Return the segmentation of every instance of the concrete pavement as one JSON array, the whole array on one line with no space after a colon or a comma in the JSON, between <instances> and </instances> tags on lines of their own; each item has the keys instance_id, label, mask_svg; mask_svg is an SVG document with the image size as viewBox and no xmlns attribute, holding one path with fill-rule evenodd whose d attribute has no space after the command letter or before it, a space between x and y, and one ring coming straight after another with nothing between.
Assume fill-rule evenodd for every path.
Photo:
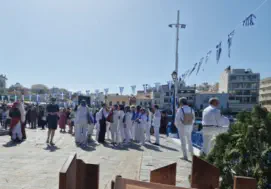
<instances>
[{"instance_id":1,"label":"concrete pavement","mask_svg":"<svg viewBox=\"0 0 271 189\"><path fill-rule=\"evenodd\" d=\"M161 135L161 146L155 146L151 144L147 144L143 147L136 144L130 144L129 146L114 148L110 145L101 145L94 142L85 150L75 146L74 139L70 134L61 134L57 129L55 139L56 147L50 147L45 144L47 134L45 130L35 129L37 130L26 129L28 139L20 144L14 146L9 143L11 137L7 136L1 136L0 139L0 189L58 189L58 183L59 171L65 161L71 153L76 152L78 157L86 162L96 164L100 164L100 189L106 189L110 188L110 182L117 175L121 175L125 178L135 179L145 181L149 181L149 175L151 170L176 162L178 163L177 174L177 186L189 187L188 176L191 171L191 163L181 160L182 153L180 151L180 146L170 138Z\"/></svg>"}]
</instances>

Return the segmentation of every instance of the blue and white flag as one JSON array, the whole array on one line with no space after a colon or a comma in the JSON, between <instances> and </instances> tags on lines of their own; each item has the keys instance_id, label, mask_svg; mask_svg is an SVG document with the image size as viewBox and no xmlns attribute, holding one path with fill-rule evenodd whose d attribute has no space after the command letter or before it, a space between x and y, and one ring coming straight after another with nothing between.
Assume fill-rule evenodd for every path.
<instances>
[{"instance_id":1,"label":"blue and white flag","mask_svg":"<svg viewBox=\"0 0 271 189\"><path fill-rule=\"evenodd\" d=\"M205 59L205 63L206 65L212 52L211 49L207 54Z\"/></svg>"},{"instance_id":2,"label":"blue and white flag","mask_svg":"<svg viewBox=\"0 0 271 189\"><path fill-rule=\"evenodd\" d=\"M147 94L147 90L148 84L143 84L144 92L144 94Z\"/></svg>"},{"instance_id":3,"label":"blue and white flag","mask_svg":"<svg viewBox=\"0 0 271 189\"><path fill-rule=\"evenodd\" d=\"M232 39L235 33L235 30L233 30L228 36L228 57L230 58L231 53Z\"/></svg>"},{"instance_id":4,"label":"blue and white flag","mask_svg":"<svg viewBox=\"0 0 271 189\"><path fill-rule=\"evenodd\" d=\"M124 89L124 87L119 87L120 93L122 96Z\"/></svg>"},{"instance_id":5,"label":"blue and white flag","mask_svg":"<svg viewBox=\"0 0 271 189\"><path fill-rule=\"evenodd\" d=\"M216 47L216 57L217 65L219 62L222 51L222 42L220 42Z\"/></svg>"},{"instance_id":6,"label":"blue and white flag","mask_svg":"<svg viewBox=\"0 0 271 189\"><path fill-rule=\"evenodd\" d=\"M197 70L196 76L197 75L198 75L200 68L203 62L204 58L202 57L200 60Z\"/></svg>"},{"instance_id":7,"label":"blue and white flag","mask_svg":"<svg viewBox=\"0 0 271 189\"><path fill-rule=\"evenodd\" d=\"M133 94L135 94L136 86L137 85L133 85L132 87L131 85L132 93Z\"/></svg>"},{"instance_id":8,"label":"blue and white flag","mask_svg":"<svg viewBox=\"0 0 271 189\"><path fill-rule=\"evenodd\" d=\"M190 76L195 70L198 64L199 63L195 63L194 66L190 72L188 76L189 78Z\"/></svg>"},{"instance_id":9,"label":"blue and white flag","mask_svg":"<svg viewBox=\"0 0 271 189\"><path fill-rule=\"evenodd\" d=\"M109 91L109 88L105 88L104 91L105 95L107 95Z\"/></svg>"},{"instance_id":10,"label":"blue and white flag","mask_svg":"<svg viewBox=\"0 0 271 189\"><path fill-rule=\"evenodd\" d=\"M246 17L244 21L243 19L243 26L251 26L255 25L254 20L252 19L256 19L256 16L254 14L250 14L247 18Z\"/></svg>"}]
</instances>

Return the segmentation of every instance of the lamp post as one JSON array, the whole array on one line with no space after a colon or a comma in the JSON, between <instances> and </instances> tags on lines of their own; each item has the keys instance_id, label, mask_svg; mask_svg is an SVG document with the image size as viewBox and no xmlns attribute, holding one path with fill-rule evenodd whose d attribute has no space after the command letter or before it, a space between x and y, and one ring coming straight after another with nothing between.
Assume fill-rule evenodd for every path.
<instances>
[{"instance_id":1,"label":"lamp post","mask_svg":"<svg viewBox=\"0 0 271 189\"><path fill-rule=\"evenodd\" d=\"M172 104L173 102L172 115L172 120L171 125L172 127L170 128L173 128L175 119L176 105L176 93L177 85L178 75L176 71L173 71L172 74L171 74L174 85L173 95L173 99L171 100L173 100Z\"/></svg>"}]
</instances>

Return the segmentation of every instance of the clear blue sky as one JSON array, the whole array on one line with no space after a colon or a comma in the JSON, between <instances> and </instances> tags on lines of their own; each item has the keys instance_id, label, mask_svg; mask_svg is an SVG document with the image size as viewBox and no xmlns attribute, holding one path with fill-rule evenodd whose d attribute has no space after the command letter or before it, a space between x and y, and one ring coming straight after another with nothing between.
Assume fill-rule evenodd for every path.
<instances>
[{"instance_id":1,"label":"clear blue sky","mask_svg":"<svg viewBox=\"0 0 271 189\"><path fill-rule=\"evenodd\" d=\"M256 72L261 72L261 78L271 76L271 0L267 1L255 14L257 17L255 26L250 28L239 27L236 31L233 41L231 60L227 56L227 36L235 26L260 5L263 0L138 0L11 0L13 1L4 0L0 2L0 58L1 66L0 73L6 74L8 78L8 85L18 82L29 88L32 84L43 83L50 87L55 86L62 87L72 90L91 90L109 88L111 92L119 92L118 86L125 86L124 93L131 93L131 85L137 85L137 89L143 89L142 84L147 83L152 85L156 82L164 83L171 78L170 74L174 70L175 56L175 29L169 28L168 24L176 22L176 15L179 8L181 23L187 24L187 28L180 31L179 66L179 72L181 73L188 69L211 49L214 51L204 71L197 76L195 74L188 79L189 84L208 82L213 83L219 80L220 73L230 64L234 68L250 68ZM223 51L219 65L215 61L215 46L221 39L223 43Z\"/></svg>"}]
</instances>

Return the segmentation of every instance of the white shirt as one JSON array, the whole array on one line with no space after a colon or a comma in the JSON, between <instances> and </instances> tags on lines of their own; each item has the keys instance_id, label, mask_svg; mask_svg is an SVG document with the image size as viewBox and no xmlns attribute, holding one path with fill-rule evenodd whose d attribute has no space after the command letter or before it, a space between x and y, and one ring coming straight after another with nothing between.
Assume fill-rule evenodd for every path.
<instances>
[{"instance_id":1,"label":"white shirt","mask_svg":"<svg viewBox=\"0 0 271 189\"><path fill-rule=\"evenodd\" d=\"M180 120L184 120L184 116L183 112L186 113L191 113L191 109L192 110L193 118L192 126L194 124L195 120L195 113L193 109L187 105L184 105L182 108L183 108L183 111L182 112L182 109L180 108L178 108L175 118L175 123L176 127L183 126L183 122Z\"/></svg>"},{"instance_id":2,"label":"white shirt","mask_svg":"<svg viewBox=\"0 0 271 189\"><path fill-rule=\"evenodd\" d=\"M132 119L131 121L132 117L132 113L131 112L127 112L125 115L125 124L130 125L132 125Z\"/></svg>"},{"instance_id":3,"label":"white shirt","mask_svg":"<svg viewBox=\"0 0 271 189\"><path fill-rule=\"evenodd\" d=\"M146 114L144 114L140 116L139 123L140 121L139 126L141 128L145 128L148 123L147 124L147 119L148 119Z\"/></svg>"},{"instance_id":4,"label":"white shirt","mask_svg":"<svg viewBox=\"0 0 271 189\"><path fill-rule=\"evenodd\" d=\"M88 124L88 113L89 111L87 106L83 107L84 106L79 106L76 113L76 117L75 120L76 124Z\"/></svg>"},{"instance_id":5,"label":"white shirt","mask_svg":"<svg viewBox=\"0 0 271 189\"><path fill-rule=\"evenodd\" d=\"M108 115L108 112L103 108L100 109L100 111L98 112L98 117L96 116L96 121L98 122L100 120L102 119L103 114L106 119ZM97 115L97 114L96 115ZM98 119L97 119L98 118Z\"/></svg>"},{"instance_id":6,"label":"white shirt","mask_svg":"<svg viewBox=\"0 0 271 189\"><path fill-rule=\"evenodd\" d=\"M161 118L161 114L159 110L156 110L153 116L153 126L156 127L160 127Z\"/></svg>"},{"instance_id":7,"label":"white shirt","mask_svg":"<svg viewBox=\"0 0 271 189\"><path fill-rule=\"evenodd\" d=\"M221 114L220 110L215 107L211 105L208 106L208 107L204 109L202 116L202 125L223 126L229 126L229 119L226 117L221 115Z\"/></svg>"}]
</instances>

